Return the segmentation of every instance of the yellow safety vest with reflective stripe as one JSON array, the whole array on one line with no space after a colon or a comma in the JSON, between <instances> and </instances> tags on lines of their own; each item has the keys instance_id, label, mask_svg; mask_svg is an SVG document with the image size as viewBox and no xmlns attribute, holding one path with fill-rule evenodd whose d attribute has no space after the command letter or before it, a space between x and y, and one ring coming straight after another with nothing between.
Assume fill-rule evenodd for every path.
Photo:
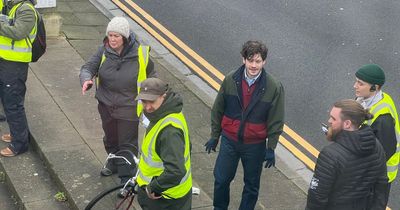
<instances>
[{"instance_id":1,"label":"yellow safety vest with reflective stripe","mask_svg":"<svg viewBox=\"0 0 400 210\"><path fill-rule=\"evenodd\" d=\"M386 164L387 166L387 171L389 182L390 184L395 179L397 175L400 156L400 127L399 123L398 114L394 103L392 99L388 94L384 93L383 94L383 98L379 102L375 104L371 107L370 112L374 115L373 119L367 121L367 125L372 125L375 120L381 115L386 114L390 114L394 120L395 122L395 131L397 144L396 145L396 151L388 160Z\"/></svg>"},{"instance_id":2,"label":"yellow safety vest with reflective stripe","mask_svg":"<svg viewBox=\"0 0 400 210\"><path fill-rule=\"evenodd\" d=\"M158 135L162 129L167 126L171 125L183 131L185 140L185 149L184 153L186 174L180 181L178 185L166 190L167 191L162 192L162 196L167 199L175 199L180 198L187 194L191 190L192 186L192 182L190 154L190 145L188 129L186 121L182 113L174 113L168 115L162 119L157 122L145 136L141 148L141 154L139 164L139 172L137 178L137 182L140 187L148 185L151 181L153 177L161 175L164 171L164 167L163 163L161 159L156 152L156 143Z\"/></svg>"},{"instance_id":3,"label":"yellow safety vest with reflective stripe","mask_svg":"<svg viewBox=\"0 0 400 210\"><path fill-rule=\"evenodd\" d=\"M149 59L150 46L145 46L139 45L138 50L138 62L139 64L137 82L137 94L139 94L140 90L140 86L141 82L147 79L147 75L146 71ZM137 103L137 116L139 117L141 115L143 108L142 102L139 100ZM100 66L102 65L106 58L104 54L105 53L103 53L101 61ZM96 84L98 87L99 83L99 77L96 77Z\"/></svg>"},{"instance_id":4,"label":"yellow safety vest with reflective stripe","mask_svg":"<svg viewBox=\"0 0 400 210\"><path fill-rule=\"evenodd\" d=\"M20 40L14 40L4 36L0 36L0 57L5 60L9 61L22 62L32 62L32 43L36 36L38 15L34 7L31 3L25 3L35 12L35 24L30 33L28 37ZM24 2L14 5L10 11L8 15L10 20L14 19L16 11Z\"/></svg>"}]
</instances>

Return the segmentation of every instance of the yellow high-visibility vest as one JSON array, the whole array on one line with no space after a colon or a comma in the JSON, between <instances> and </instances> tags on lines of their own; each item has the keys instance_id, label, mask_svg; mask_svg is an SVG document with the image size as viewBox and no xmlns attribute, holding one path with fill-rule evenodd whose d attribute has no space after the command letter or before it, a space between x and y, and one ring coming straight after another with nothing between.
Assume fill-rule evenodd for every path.
<instances>
[{"instance_id":1,"label":"yellow high-visibility vest","mask_svg":"<svg viewBox=\"0 0 400 210\"><path fill-rule=\"evenodd\" d=\"M4 36L0 36L0 57L5 60L9 61L22 62L32 62L32 44L36 36L38 15L34 7L31 3L25 3L35 12L35 24L30 33L28 37L20 40L14 40ZM24 2L14 5L10 11L8 15L10 20L14 19L16 11Z\"/></svg>"},{"instance_id":2,"label":"yellow high-visibility vest","mask_svg":"<svg viewBox=\"0 0 400 210\"><path fill-rule=\"evenodd\" d=\"M399 123L398 114L394 103L392 99L388 94L384 93L383 92L383 97L379 102L375 104L371 107L370 112L374 115L373 119L367 121L367 125L372 125L375 120L381 115L386 114L390 114L394 120L395 122L394 127L395 125L396 142L397 140L396 148L396 152L390 157L386 163L387 167L387 173L390 184L395 179L397 175L400 156L400 127Z\"/></svg>"},{"instance_id":3,"label":"yellow high-visibility vest","mask_svg":"<svg viewBox=\"0 0 400 210\"><path fill-rule=\"evenodd\" d=\"M139 64L137 82L137 94L139 94L140 90L140 85L146 78L147 80L147 75L146 71L149 59L150 46L145 46L139 45L138 50L138 62ZM139 100L138 99L137 106L137 115L139 118L142 112L143 108L142 102ZM105 53L103 53L99 69L100 68L106 58L104 54ZM96 80L96 84L98 87L99 83L99 78L97 75Z\"/></svg>"},{"instance_id":4,"label":"yellow high-visibility vest","mask_svg":"<svg viewBox=\"0 0 400 210\"><path fill-rule=\"evenodd\" d=\"M192 186L191 164L190 157L190 143L188 129L186 121L182 113L173 113L168 115L162 119L157 122L145 136L141 148L141 152L139 164L138 168L139 172L137 178L137 182L140 187L148 185L151 181L153 177L161 175L164 171L164 167L163 163L161 159L156 152L156 143L158 135L164 127L171 125L183 131L185 140L185 149L184 153L186 174L180 181L178 185L171 188L163 192L162 191L162 196L167 199L175 199L180 198L187 194L191 190Z\"/></svg>"}]
</instances>

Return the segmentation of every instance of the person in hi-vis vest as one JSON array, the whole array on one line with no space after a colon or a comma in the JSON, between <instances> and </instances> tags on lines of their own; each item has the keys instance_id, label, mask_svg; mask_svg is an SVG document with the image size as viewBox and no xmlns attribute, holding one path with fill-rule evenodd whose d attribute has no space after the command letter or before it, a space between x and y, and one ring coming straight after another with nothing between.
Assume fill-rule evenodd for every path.
<instances>
[{"instance_id":1,"label":"person in hi-vis vest","mask_svg":"<svg viewBox=\"0 0 400 210\"><path fill-rule=\"evenodd\" d=\"M138 201L143 210L161 210L172 209L187 210L191 209L192 193L191 159L190 152L191 146L187 124L182 111L183 104L181 96L168 88L168 84L157 78L149 78L141 83L141 89L137 99L142 101L143 105L143 111L150 122L143 139L138 170L137 182L139 186L138 195Z\"/></svg>"},{"instance_id":2,"label":"person in hi-vis vest","mask_svg":"<svg viewBox=\"0 0 400 210\"><path fill-rule=\"evenodd\" d=\"M385 82L385 74L381 67L375 64L370 64L362 66L355 74L356 80L354 86L356 99L364 108L369 109L374 116L373 119L366 121L366 124L370 125L385 151L388 180L387 196L389 196L390 188L391 184L397 176L400 153L400 131L399 120L396 107L390 95L382 91L382 87Z\"/></svg>"},{"instance_id":3,"label":"person in hi-vis vest","mask_svg":"<svg viewBox=\"0 0 400 210\"><path fill-rule=\"evenodd\" d=\"M131 32L128 20L123 17L114 17L109 23L106 30L106 36L103 41L103 45L101 45L95 54L82 66L80 74L80 79L83 95L95 82L97 88L95 96L98 101L98 110L101 117L104 134L103 140L106 152L122 156L133 162L133 154L137 155L138 149L138 133L139 119L142 109L135 99L138 93L140 82L149 77L155 77L154 65L150 58L149 54L150 48L139 44L134 33ZM103 176L109 176L117 172L122 184L135 174L135 166L127 164L123 159L108 161L107 166L101 169L100 174Z\"/></svg>"},{"instance_id":4,"label":"person in hi-vis vest","mask_svg":"<svg viewBox=\"0 0 400 210\"><path fill-rule=\"evenodd\" d=\"M32 60L32 48L31 44L35 39L37 28L37 15L34 6L37 0L1 0L0 5L2 12L0 19L0 95L10 132L1 136L2 141L9 143L7 147L1 150L0 154L5 157L11 157L27 151L29 143L29 130L24 106L24 102L26 90L26 82L28 74L28 70L29 64Z\"/></svg>"}]
</instances>

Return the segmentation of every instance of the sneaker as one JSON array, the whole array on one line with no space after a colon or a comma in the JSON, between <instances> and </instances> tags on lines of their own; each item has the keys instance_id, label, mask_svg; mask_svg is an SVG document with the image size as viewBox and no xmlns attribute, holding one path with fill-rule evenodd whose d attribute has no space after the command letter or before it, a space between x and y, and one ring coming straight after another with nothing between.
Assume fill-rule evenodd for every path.
<instances>
[{"instance_id":1,"label":"sneaker","mask_svg":"<svg viewBox=\"0 0 400 210\"><path fill-rule=\"evenodd\" d=\"M107 164L101 169L100 174L102 176L111 176L111 175L116 173L117 171L117 169L115 165L114 166L114 162L113 160L109 160Z\"/></svg>"},{"instance_id":2,"label":"sneaker","mask_svg":"<svg viewBox=\"0 0 400 210\"><path fill-rule=\"evenodd\" d=\"M111 170L105 167L103 167L100 172L101 175L104 176L111 176L113 173Z\"/></svg>"}]
</instances>

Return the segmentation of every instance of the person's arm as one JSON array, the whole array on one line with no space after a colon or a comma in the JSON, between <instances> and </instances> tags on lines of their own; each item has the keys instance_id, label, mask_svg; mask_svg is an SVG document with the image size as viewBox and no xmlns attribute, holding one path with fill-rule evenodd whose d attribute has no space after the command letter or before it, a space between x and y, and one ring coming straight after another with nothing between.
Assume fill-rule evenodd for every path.
<instances>
[{"instance_id":1,"label":"person's arm","mask_svg":"<svg viewBox=\"0 0 400 210\"><path fill-rule=\"evenodd\" d=\"M395 131L395 123L393 119L390 114L383 114L385 115L380 115L374 122L371 126L373 130L375 135L381 144L385 152L386 160L387 161L396 151L396 145L397 143Z\"/></svg>"},{"instance_id":2,"label":"person's arm","mask_svg":"<svg viewBox=\"0 0 400 210\"><path fill-rule=\"evenodd\" d=\"M180 181L184 177L186 173L184 152L185 150L185 143L184 136L181 130L176 128L172 126L166 126L161 132L158 136L156 144L156 151L159 156L163 162L164 168L163 173L159 176L152 179L148 186L152 192L160 194L166 190L175 186L179 185Z\"/></svg>"},{"instance_id":3,"label":"person's arm","mask_svg":"<svg viewBox=\"0 0 400 210\"><path fill-rule=\"evenodd\" d=\"M326 209L329 200L329 196L331 192L335 182L337 176L336 173L337 169L336 168L336 164L333 158L332 154L330 154L323 149L319 155L316 165L314 175L311 181L309 190L308 191L306 210L317 210Z\"/></svg>"},{"instance_id":4,"label":"person's arm","mask_svg":"<svg viewBox=\"0 0 400 210\"><path fill-rule=\"evenodd\" d=\"M24 3L17 10L15 14L15 21L13 25L11 25L6 22L0 22L0 35L3 36L7 37L14 40L21 40L28 37L36 22L35 12L31 7Z\"/></svg>"},{"instance_id":5,"label":"person's arm","mask_svg":"<svg viewBox=\"0 0 400 210\"><path fill-rule=\"evenodd\" d=\"M221 123L224 112L224 106L225 108L224 102L225 104L224 97L224 86L226 82L226 79L224 79L220 88L217 95L212 108L211 113L211 139L213 139L218 140L220 136L222 128L221 127Z\"/></svg>"},{"instance_id":6,"label":"person's arm","mask_svg":"<svg viewBox=\"0 0 400 210\"><path fill-rule=\"evenodd\" d=\"M268 135L268 143L267 148L274 149L276 148L279 138L283 131L284 121L284 89L281 83L277 83L277 87L274 96L272 103L272 106L268 113L267 125Z\"/></svg>"},{"instance_id":7,"label":"person's arm","mask_svg":"<svg viewBox=\"0 0 400 210\"><path fill-rule=\"evenodd\" d=\"M89 59L81 68L79 78L80 76L80 81L82 87L84 83L84 82L90 80L92 80L95 75L97 75L98 70L100 66L101 61L104 50L104 47L102 46L100 47L99 47L96 53L89 58Z\"/></svg>"}]
</instances>

